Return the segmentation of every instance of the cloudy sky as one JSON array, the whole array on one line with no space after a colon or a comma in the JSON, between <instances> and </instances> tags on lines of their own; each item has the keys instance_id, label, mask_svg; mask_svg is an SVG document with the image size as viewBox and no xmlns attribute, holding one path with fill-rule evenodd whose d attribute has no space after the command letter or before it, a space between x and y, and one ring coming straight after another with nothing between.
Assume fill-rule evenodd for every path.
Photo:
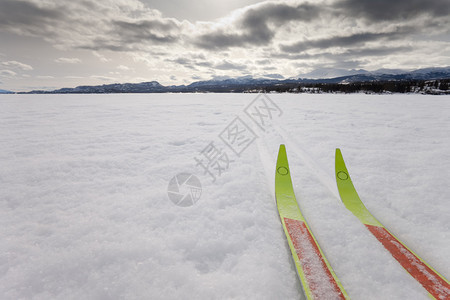
<instances>
[{"instance_id":1,"label":"cloudy sky","mask_svg":"<svg viewBox=\"0 0 450 300\"><path fill-rule=\"evenodd\" d=\"M322 0L310 1L198 0L0 0L0 89L23 91L34 89L51 89L88 84L102 84L118 82L139 82L156 80L165 85L190 83L194 81L225 76L264 75L276 78L297 76L320 68L367 69L393 68L410 69L450 65L450 0Z\"/></svg>"}]
</instances>

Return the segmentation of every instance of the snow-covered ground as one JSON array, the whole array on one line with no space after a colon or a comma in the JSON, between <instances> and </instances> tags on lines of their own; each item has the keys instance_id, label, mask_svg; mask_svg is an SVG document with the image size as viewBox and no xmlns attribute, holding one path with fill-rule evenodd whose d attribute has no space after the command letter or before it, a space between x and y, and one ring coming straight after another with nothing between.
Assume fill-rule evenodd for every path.
<instances>
[{"instance_id":1,"label":"snow-covered ground","mask_svg":"<svg viewBox=\"0 0 450 300\"><path fill-rule=\"evenodd\" d=\"M0 299L298 299L301 295L300 285L278 215L274 194L275 165L279 144L286 144L296 195L303 213L333 268L352 299L428 299L426 291L410 277L359 221L340 202L334 178L334 148L341 148L354 183L362 200L375 216L401 240L445 277L450 278L450 97L413 95L270 95L283 114L273 111L273 120L260 128L243 111L258 96L254 94L151 94L147 95L0 95ZM195 174L203 186L199 201L188 207L177 206L169 200L167 189L172 177L182 172ZM235 116L259 137L234 140L229 138ZM209 171L217 177L215 182L194 159L204 162L208 158L218 158L224 169L221 174L211 165ZM226 140L242 150L239 157L225 144ZM214 146L222 152L207 152Z\"/></svg>"}]
</instances>

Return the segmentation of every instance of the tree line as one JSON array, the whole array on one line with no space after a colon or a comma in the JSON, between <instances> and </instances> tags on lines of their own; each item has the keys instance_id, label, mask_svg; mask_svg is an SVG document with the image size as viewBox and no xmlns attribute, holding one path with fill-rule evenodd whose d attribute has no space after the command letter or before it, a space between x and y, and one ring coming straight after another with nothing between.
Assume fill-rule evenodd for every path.
<instances>
[{"instance_id":1,"label":"tree line","mask_svg":"<svg viewBox=\"0 0 450 300\"><path fill-rule=\"evenodd\" d=\"M282 93L286 92L295 93L376 93L411 93L434 94L450 94L450 79L443 79L441 80L413 80L391 81L354 82L348 83L303 83L296 85L291 84L271 86L268 86L259 91L270 92L278 92Z\"/></svg>"}]
</instances>

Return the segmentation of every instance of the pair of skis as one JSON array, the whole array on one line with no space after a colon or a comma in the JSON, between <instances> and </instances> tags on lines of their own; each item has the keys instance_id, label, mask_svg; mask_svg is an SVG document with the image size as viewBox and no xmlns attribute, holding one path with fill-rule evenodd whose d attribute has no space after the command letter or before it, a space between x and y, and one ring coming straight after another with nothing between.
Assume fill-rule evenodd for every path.
<instances>
[{"instance_id":1,"label":"pair of skis","mask_svg":"<svg viewBox=\"0 0 450 300\"><path fill-rule=\"evenodd\" d=\"M331 267L301 212L295 197L287 157L285 146L280 145L276 168L275 185L275 192L279 214L305 295L309 299L350 299ZM354 187L345 164L340 150L336 148L336 167L335 171L337 184L341 199L346 207L357 217L403 267L408 272L426 289L431 297L437 299L450 299L450 284L447 280L402 243L393 235L369 212L360 199Z\"/></svg>"}]
</instances>

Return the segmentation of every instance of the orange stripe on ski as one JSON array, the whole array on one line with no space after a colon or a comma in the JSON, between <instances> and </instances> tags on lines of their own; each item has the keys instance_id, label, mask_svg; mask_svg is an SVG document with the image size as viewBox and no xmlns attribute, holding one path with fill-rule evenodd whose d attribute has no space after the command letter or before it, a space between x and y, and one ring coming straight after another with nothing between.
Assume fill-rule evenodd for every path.
<instances>
[{"instance_id":1,"label":"orange stripe on ski","mask_svg":"<svg viewBox=\"0 0 450 300\"><path fill-rule=\"evenodd\" d=\"M311 292L315 299L346 299L338 286L338 285L327 266L315 241L304 222L288 218L283 218L291 240L294 246L297 255L299 259Z\"/></svg>"},{"instance_id":2,"label":"orange stripe on ski","mask_svg":"<svg viewBox=\"0 0 450 300\"><path fill-rule=\"evenodd\" d=\"M420 260L415 254L410 251L390 233L385 228L366 224L366 226L371 232L403 267L406 270L436 299L450 299L450 285L433 270Z\"/></svg>"}]
</instances>

